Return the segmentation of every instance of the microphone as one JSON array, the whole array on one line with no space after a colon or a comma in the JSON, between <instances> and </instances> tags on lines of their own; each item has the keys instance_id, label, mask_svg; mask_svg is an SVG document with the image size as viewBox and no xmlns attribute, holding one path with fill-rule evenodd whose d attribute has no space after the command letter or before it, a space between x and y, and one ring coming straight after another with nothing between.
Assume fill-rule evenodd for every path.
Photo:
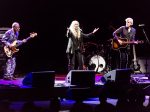
<instances>
[{"instance_id":1,"label":"microphone","mask_svg":"<svg viewBox=\"0 0 150 112\"><path fill-rule=\"evenodd\" d=\"M137 26L142 27L146 26L144 25L146 24L140 24Z\"/></svg>"}]
</instances>

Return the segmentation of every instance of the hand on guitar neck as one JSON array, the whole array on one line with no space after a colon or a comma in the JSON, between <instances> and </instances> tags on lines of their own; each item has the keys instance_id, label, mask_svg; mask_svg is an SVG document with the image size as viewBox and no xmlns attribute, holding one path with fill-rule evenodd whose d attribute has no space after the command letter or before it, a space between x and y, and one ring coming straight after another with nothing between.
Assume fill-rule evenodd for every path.
<instances>
[{"instance_id":1,"label":"hand on guitar neck","mask_svg":"<svg viewBox=\"0 0 150 112\"><path fill-rule=\"evenodd\" d=\"M117 39L117 40L120 45L127 44L136 44L143 43L143 41L142 41L136 40L138 41L134 40L131 40L131 41L125 38L126 39L120 38Z\"/></svg>"},{"instance_id":2,"label":"hand on guitar neck","mask_svg":"<svg viewBox=\"0 0 150 112\"><path fill-rule=\"evenodd\" d=\"M25 43L28 41L25 39L23 39L22 42Z\"/></svg>"},{"instance_id":3,"label":"hand on guitar neck","mask_svg":"<svg viewBox=\"0 0 150 112\"><path fill-rule=\"evenodd\" d=\"M119 39L118 38L118 42L121 46L123 43L123 41Z\"/></svg>"}]
</instances>

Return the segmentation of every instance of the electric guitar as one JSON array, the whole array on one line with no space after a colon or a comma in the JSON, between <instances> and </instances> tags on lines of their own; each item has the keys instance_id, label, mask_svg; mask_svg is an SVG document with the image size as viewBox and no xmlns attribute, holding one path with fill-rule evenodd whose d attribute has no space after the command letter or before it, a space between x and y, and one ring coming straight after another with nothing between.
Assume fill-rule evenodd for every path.
<instances>
[{"instance_id":1,"label":"electric guitar","mask_svg":"<svg viewBox=\"0 0 150 112\"><path fill-rule=\"evenodd\" d=\"M7 57L12 57L14 53L18 52L19 50L17 47L23 44L23 43L19 45L17 40L16 40L11 43L11 47L7 46L4 46L4 53L5 53ZM29 37L25 39L27 41L25 43L32 38L36 37L37 35L38 34L34 32L29 34L31 35Z\"/></svg>"},{"instance_id":2,"label":"electric guitar","mask_svg":"<svg viewBox=\"0 0 150 112\"><path fill-rule=\"evenodd\" d=\"M138 62L136 58L136 56L135 45L133 45L133 53L134 59L133 60L133 64L131 64L131 66L134 70L135 71L139 71L140 69L140 64L138 64Z\"/></svg>"},{"instance_id":3,"label":"electric guitar","mask_svg":"<svg viewBox=\"0 0 150 112\"><path fill-rule=\"evenodd\" d=\"M115 50L117 50L121 48L125 48L129 45L127 44L140 44L145 43L141 40L140 42L139 40L135 41L130 41L126 38L122 38L120 37L117 39L112 39L112 48ZM119 43L118 40L122 42L122 44Z\"/></svg>"}]
</instances>

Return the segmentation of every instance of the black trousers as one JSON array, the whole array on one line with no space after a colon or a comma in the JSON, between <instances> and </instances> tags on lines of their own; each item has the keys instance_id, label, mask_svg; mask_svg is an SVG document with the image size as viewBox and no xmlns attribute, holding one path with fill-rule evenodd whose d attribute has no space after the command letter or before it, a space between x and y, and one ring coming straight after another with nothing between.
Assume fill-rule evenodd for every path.
<instances>
[{"instance_id":1,"label":"black trousers","mask_svg":"<svg viewBox=\"0 0 150 112\"><path fill-rule=\"evenodd\" d=\"M127 50L119 50L120 58L119 68L121 69L126 68L128 68L128 58L129 60Z\"/></svg>"},{"instance_id":2,"label":"black trousers","mask_svg":"<svg viewBox=\"0 0 150 112\"><path fill-rule=\"evenodd\" d=\"M130 68L131 62L132 64L132 59L130 54L128 50L126 49L121 49L117 50L110 52L112 53L111 56L111 69L119 69Z\"/></svg>"},{"instance_id":3,"label":"black trousers","mask_svg":"<svg viewBox=\"0 0 150 112\"><path fill-rule=\"evenodd\" d=\"M84 61L84 57L82 53L80 51L76 51L72 54L67 53L69 54L67 54L68 62L68 71L73 70L83 70Z\"/></svg>"}]
</instances>

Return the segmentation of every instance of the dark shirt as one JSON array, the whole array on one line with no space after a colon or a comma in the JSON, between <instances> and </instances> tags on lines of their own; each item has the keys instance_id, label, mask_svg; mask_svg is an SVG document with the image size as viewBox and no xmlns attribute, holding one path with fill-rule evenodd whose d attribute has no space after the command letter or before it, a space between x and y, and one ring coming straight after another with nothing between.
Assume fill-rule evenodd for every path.
<instances>
[{"instance_id":1,"label":"dark shirt","mask_svg":"<svg viewBox=\"0 0 150 112\"><path fill-rule=\"evenodd\" d=\"M67 48L66 53L71 53L72 54L76 51L82 52L83 50L83 38L87 38L93 35L93 33L85 34L81 32L81 34L80 38L76 38L72 33L70 30L68 33L68 37L67 35L68 39L69 37L68 44Z\"/></svg>"},{"instance_id":2,"label":"dark shirt","mask_svg":"<svg viewBox=\"0 0 150 112\"><path fill-rule=\"evenodd\" d=\"M135 36L136 32L135 28L131 27L131 29L129 33L128 31L128 27L124 26L122 26L115 31L113 33L114 38L117 38L118 36L122 38L126 38L130 40L135 40Z\"/></svg>"},{"instance_id":3,"label":"dark shirt","mask_svg":"<svg viewBox=\"0 0 150 112\"><path fill-rule=\"evenodd\" d=\"M114 38L117 39L118 37L123 38L129 39L127 40L129 41L134 41L135 39L136 29L132 27L131 28L130 32L128 31L128 27L124 26L122 26L115 31L113 33ZM132 49L130 44L128 44L127 48L122 48L119 50L128 50L128 52L129 54L131 49Z\"/></svg>"}]
</instances>

